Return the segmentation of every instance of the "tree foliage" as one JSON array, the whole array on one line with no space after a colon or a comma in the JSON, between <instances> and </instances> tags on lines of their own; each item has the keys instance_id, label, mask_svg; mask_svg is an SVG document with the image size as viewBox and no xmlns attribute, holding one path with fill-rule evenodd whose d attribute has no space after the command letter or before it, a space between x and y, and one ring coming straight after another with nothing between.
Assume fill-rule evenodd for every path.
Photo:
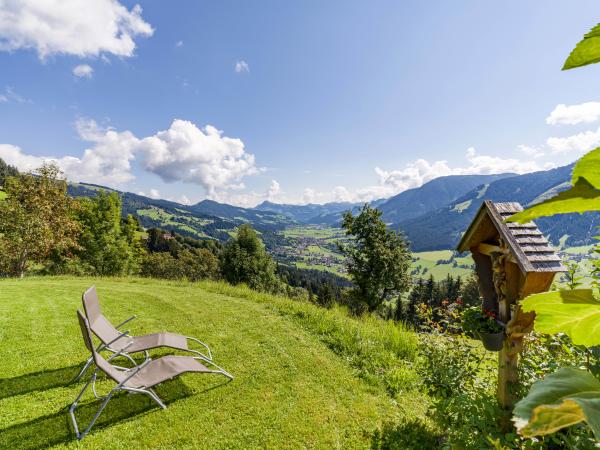
<instances>
[{"instance_id":1,"label":"tree foliage","mask_svg":"<svg viewBox=\"0 0 600 450\"><path fill-rule=\"evenodd\" d=\"M340 245L340 249L346 257L346 268L354 284L350 292L354 302L355 306L374 312L380 305L406 291L410 284L409 272L411 257L407 242L401 234L387 229L386 225L381 218L382 212L367 205L364 205L359 214L354 217L350 211L344 214L342 225L347 235L352 238L350 244Z\"/></svg>"},{"instance_id":2,"label":"tree foliage","mask_svg":"<svg viewBox=\"0 0 600 450\"><path fill-rule=\"evenodd\" d=\"M137 272L139 268L139 260L143 251L135 234L139 227L135 218L128 216L123 224L121 219L122 207L121 200L117 192L108 193L101 191L95 198L82 198L78 200L80 206L77 215L78 219L82 226L82 232L79 241L79 249L76 253L85 272L89 274L107 276L132 274Z\"/></svg>"},{"instance_id":3,"label":"tree foliage","mask_svg":"<svg viewBox=\"0 0 600 450\"><path fill-rule=\"evenodd\" d=\"M225 279L232 284L239 284L244 283L254 289L265 291L273 291L277 289L278 280L275 274L275 264L270 256L265 250L264 245L254 229L248 224L244 224L238 228L236 237L232 238L226 245L222 254L220 264L222 274Z\"/></svg>"},{"instance_id":4,"label":"tree foliage","mask_svg":"<svg viewBox=\"0 0 600 450\"><path fill-rule=\"evenodd\" d=\"M78 246L76 239L80 230L80 225L74 218L76 207L75 203L67 194L67 184L60 176L60 172L57 166L49 164L41 167L36 173L8 178L5 185L6 199L0 203L0 271L12 276L23 276L32 263L41 263L53 252L62 252Z\"/></svg>"},{"instance_id":5,"label":"tree foliage","mask_svg":"<svg viewBox=\"0 0 600 450\"><path fill-rule=\"evenodd\" d=\"M6 162L0 158L0 187L5 186L6 180L10 177L16 177L20 174L16 167L6 164Z\"/></svg>"}]
</instances>

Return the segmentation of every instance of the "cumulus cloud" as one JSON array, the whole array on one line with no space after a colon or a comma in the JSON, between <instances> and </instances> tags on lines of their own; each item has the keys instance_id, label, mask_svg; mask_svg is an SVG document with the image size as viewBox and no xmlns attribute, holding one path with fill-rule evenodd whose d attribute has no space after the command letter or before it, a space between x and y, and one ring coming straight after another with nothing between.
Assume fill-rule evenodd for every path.
<instances>
[{"instance_id":1,"label":"cumulus cloud","mask_svg":"<svg viewBox=\"0 0 600 450\"><path fill-rule=\"evenodd\" d=\"M218 191L230 189L237 190L245 188L241 178L260 172L255 163L254 155L247 153L241 140L223 136L222 132L209 125L202 130L189 121L174 120L169 129L141 139L128 130L120 132L109 128L102 128L92 120L79 120L76 124L80 138L91 144L83 153L82 157L66 156L58 158L49 156L34 156L23 153L20 148L10 145L0 146L0 158L22 170L30 171L40 166L46 161L55 161L70 180L111 185L121 185L134 179L132 172L132 163L135 159L148 171L158 175L165 182L181 181L201 185L211 198L217 198Z\"/></svg>"},{"instance_id":2,"label":"cumulus cloud","mask_svg":"<svg viewBox=\"0 0 600 450\"><path fill-rule=\"evenodd\" d=\"M8 163L17 167L22 171L32 171L38 168L45 162L55 162L70 180L77 181L85 181L93 183L116 185L125 183L133 179L130 162L133 158L133 152L138 141L133 134L128 131L122 132L117 132L113 130L103 130L93 121L79 121L76 125L81 138L92 144L89 148L85 149L81 157L67 156L60 157L46 156L37 156L26 154L17 146L5 144L0 144L0 157Z\"/></svg>"},{"instance_id":3,"label":"cumulus cloud","mask_svg":"<svg viewBox=\"0 0 600 450\"><path fill-rule=\"evenodd\" d=\"M250 71L249 66L246 61L242 60L236 62L234 69L236 73L247 73Z\"/></svg>"},{"instance_id":4,"label":"cumulus cloud","mask_svg":"<svg viewBox=\"0 0 600 450\"><path fill-rule=\"evenodd\" d=\"M571 152L582 153L593 149L600 146L600 127L595 131L587 131L563 138L553 137L547 139L547 145L552 149L553 153L566 153Z\"/></svg>"},{"instance_id":5,"label":"cumulus cloud","mask_svg":"<svg viewBox=\"0 0 600 450\"><path fill-rule=\"evenodd\" d=\"M266 195L267 199L271 201L275 200L277 196L281 193L281 189L280 184L276 180L272 180Z\"/></svg>"},{"instance_id":6,"label":"cumulus cloud","mask_svg":"<svg viewBox=\"0 0 600 450\"><path fill-rule=\"evenodd\" d=\"M38 0L3 1L0 10L0 50L9 51L20 49L34 49L42 60L54 54L66 54L81 57L97 56L107 53L123 57L131 57L136 46L134 38L138 36L151 36L153 32L152 26L143 20L141 6L135 5L130 11L117 0L47 0L42 2Z\"/></svg>"},{"instance_id":7,"label":"cumulus cloud","mask_svg":"<svg viewBox=\"0 0 600 450\"><path fill-rule=\"evenodd\" d=\"M478 154L475 149L471 147L466 152L467 165L462 167L452 167L444 160L430 162L424 159L419 159L406 165L403 169L391 170L385 170L379 167L374 168L378 179L378 184L352 190L342 186L336 186L332 191L318 192L311 188L305 189L302 198L302 203L322 203L334 201L339 202L364 202L389 197L411 188L416 188L439 176L508 173L508 172L521 174L551 168L548 164L541 166L536 161L522 161L517 159L496 157Z\"/></svg>"},{"instance_id":8,"label":"cumulus cloud","mask_svg":"<svg viewBox=\"0 0 600 450\"><path fill-rule=\"evenodd\" d=\"M150 189L149 197L153 199L158 199L161 197L160 192L156 189Z\"/></svg>"},{"instance_id":9,"label":"cumulus cloud","mask_svg":"<svg viewBox=\"0 0 600 450\"><path fill-rule=\"evenodd\" d=\"M528 156L536 159L545 156L545 152L537 148L528 146L523 144L518 146L518 150L524 154Z\"/></svg>"},{"instance_id":10,"label":"cumulus cloud","mask_svg":"<svg viewBox=\"0 0 600 450\"><path fill-rule=\"evenodd\" d=\"M591 123L597 121L600 117L600 102L588 102L580 104L572 105L568 106L564 104L558 104L546 119L546 123L552 125L566 124L571 125L582 123Z\"/></svg>"},{"instance_id":11,"label":"cumulus cloud","mask_svg":"<svg viewBox=\"0 0 600 450\"><path fill-rule=\"evenodd\" d=\"M78 77L83 78L91 78L93 73L93 69L90 65L84 64L80 65L77 65L77 66L73 68L73 74Z\"/></svg>"},{"instance_id":12,"label":"cumulus cloud","mask_svg":"<svg viewBox=\"0 0 600 450\"><path fill-rule=\"evenodd\" d=\"M210 197L215 197L217 189L225 189L236 188L243 177L257 173L254 155L247 153L241 140L224 136L215 127L208 125L203 129L199 129L192 122L176 119L168 130L158 132L153 136L147 137L141 140L137 150L140 154L142 163L145 169L160 176L166 182L182 181L198 184L205 188Z\"/></svg>"}]
</instances>

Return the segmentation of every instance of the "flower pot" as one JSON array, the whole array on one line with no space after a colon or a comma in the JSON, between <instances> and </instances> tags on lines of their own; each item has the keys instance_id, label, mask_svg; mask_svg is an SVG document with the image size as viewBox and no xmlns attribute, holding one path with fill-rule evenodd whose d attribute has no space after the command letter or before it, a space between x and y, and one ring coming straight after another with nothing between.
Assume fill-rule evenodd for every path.
<instances>
[{"instance_id":1,"label":"flower pot","mask_svg":"<svg viewBox=\"0 0 600 450\"><path fill-rule=\"evenodd\" d=\"M479 336L483 344L485 349L489 351L494 351L499 352L502 348L505 337L504 331L496 333L484 333L480 332Z\"/></svg>"}]
</instances>

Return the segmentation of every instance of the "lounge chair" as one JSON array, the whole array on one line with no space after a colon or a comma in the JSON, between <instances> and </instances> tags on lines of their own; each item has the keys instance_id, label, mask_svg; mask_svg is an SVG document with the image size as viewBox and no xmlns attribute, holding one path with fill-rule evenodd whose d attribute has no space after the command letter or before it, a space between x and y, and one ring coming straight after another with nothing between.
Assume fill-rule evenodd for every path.
<instances>
[{"instance_id":1,"label":"lounge chair","mask_svg":"<svg viewBox=\"0 0 600 450\"><path fill-rule=\"evenodd\" d=\"M199 362L200 357L170 355L161 357L155 360L146 360L143 364L126 369L113 365L109 362L126 351L127 346L116 352L107 361L94 347L91 331L87 320L79 309L77 313L85 345L90 352L96 368L90 379L84 386L71 406L69 411L76 435L79 440L83 439L88 433L114 394L120 391L146 394L162 408L166 410L166 406L161 400L152 387L187 372L191 372L215 374L220 374L232 380L233 376L212 362L211 364L218 369L210 369ZM75 415L75 411L79 401L91 383L95 398L104 400L98 410L85 430L80 432ZM95 383L99 371L118 384L104 397L99 397L96 392Z\"/></svg>"},{"instance_id":2,"label":"lounge chair","mask_svg":"<svg viewBox=\"0 0 600 450\"><path fill-rule=\"evenodd\" d=\"M95 287L93 286L84 292L82 297L84 310L92 332L98 337L102 344L97 350L100 351L105 349L114 353L122 350L122 355L137 364L128 354L144 352L147 361L149 359L148 350L163 347L167 347L177 350L189 352L201 357L205 361L212 362L212 353L207 344L195 338L167 332L142 335L138 336L130 336L128 331L124 332L118 330L137 316L132 316L115 327L102 313ZM80 379L92 363L91 356L73 381ZM188 341L196 342L206 349L206 354L194 349L189 348Z\"/></svg>"}]
</instances>

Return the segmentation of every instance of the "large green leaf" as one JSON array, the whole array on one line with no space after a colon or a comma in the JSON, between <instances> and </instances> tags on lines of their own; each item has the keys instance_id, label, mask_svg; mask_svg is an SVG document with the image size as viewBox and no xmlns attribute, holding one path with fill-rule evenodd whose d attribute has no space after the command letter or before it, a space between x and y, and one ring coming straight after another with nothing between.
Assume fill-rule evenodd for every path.
<instances>
[{"instance_id":1,"label":"large green leaf","mask_svg":"<svg viewBox=\"0 0 600 450\"><path fill-rule=\"evenodd\" d=\"M596 148L579 159L574 168L572 176L572 187L568 190L562 192L551 198L546 200L508 218L507 221L525 223L540 217L558 214L575 213L582 213L600 210L600 148Z\"/></svg>"},{"instance_id":2,"label":"large green leaf","mask_svg":"<svg viewBox=\"0 0 600 450\"><path fill-rule=\"evenodd\" d=\"M600 190L596 189L590 184L586 178L580 176L575 185L568 190L564 191L553 197L524 210L506 219L511 222L516 222L525 223L543 216L550 216L558 214L577 213L582 213L600 210Z\"/></svg>"},{"instance_id":3,"label":"large green leaf","mask_svg":"<svg viewBox=\"0 0 600 450\"><path fill-rule=\"evenodd\" d=\"M574 168L572 176L572 184L575 185L580 178L584 178L596 189L600 189L600 148L596 148L586 154L578 160Z\"/></svg>"},{"instance_id":4,"label":"large green leaf","mask_svg":"<svg viewBox=\"0 0 600 450\"><path fill-rule=\"evenodd\" d=\"M535 311L536 315L534 326L537 331L548 334L563 333L569 335L574 344L590 347L600 344L600 301L594 298L592 290L588 289L576 289L572 290L563 290L531 295L521 302L522 308L524 312Z\"/></svg>"},{"instance_id":5,"label":"large green leaf","mask_svg":"<svg viewBox=\"0 0 600 450\"><path fill-rule=\"evenodd\" d=\"M513 413L513 420L518 430L523 436L528 437L553 433L562 428L584 421L590 426L596 437L600 439L600 381L588 372L572 368L563 368L533 384L527 396L516 404Z\"/></svg>"},{"instance_id":6,"label":"large green leaf","mask_svg":"<svg viewBox=\"0 0 600 450\"><path fill-rule=\"evenodd\" d=\"M562 69L565 70L583 66L594 63L600 62L600 24L598 24L588 33L584 37L575 47L565 62Z\"/></svg>"}]
</instances>

